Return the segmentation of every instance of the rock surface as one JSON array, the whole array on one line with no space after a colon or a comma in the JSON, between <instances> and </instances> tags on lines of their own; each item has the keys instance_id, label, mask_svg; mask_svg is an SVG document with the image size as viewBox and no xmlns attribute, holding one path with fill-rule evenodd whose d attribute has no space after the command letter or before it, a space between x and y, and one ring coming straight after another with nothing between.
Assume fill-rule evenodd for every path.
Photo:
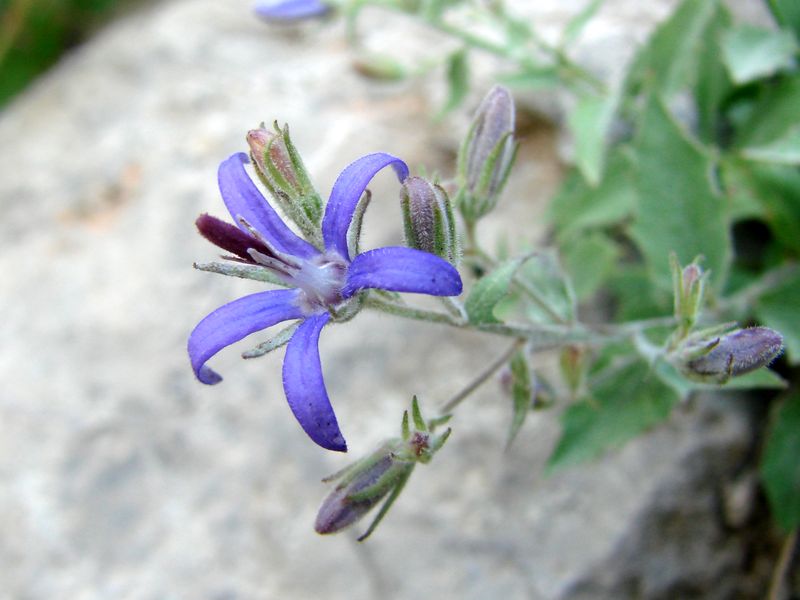
<instances>
[{"instance_id":1,"label":"rock surface","mask_svg":"<svg viewBox=\"0 0 800 600\"><path fill-rule=\"evenodd\" d=\"M433 125L425 117L437 108L424 83L376 84L355 76L340 25L310 25L297 30L272 29L252 18L246 1L177 0L156 5L111 27L68 58L0 116L0 137L8 151L0 165L3 294L0 298L0 430L0 598L162 599L385 598L539 599L728 598L742 583L746 538L722 525L719 514L720 492L746 462L751 443L747 414L731 401L708 399L677 413L670 423L596 463L545 479L541 469L559 430L555 413L535 414L509 453L502 453L509 411L490 383L455 420L453 438L430 466L417 470L406 492L369 544L357 545L350 534L322 539L311 530L316 508L327 490L318 480L345 465L349 457L324 454L303 435L286 406L280 383L280 355L244 362L233 348L213 359L226 381L208 388L194 381L185 353L186 334L206 312L259 286L192 270L193 260L214 260L214 250L195 233L192 220L202 211L225 215L216 187L216 166L226 155L244 148L244 132L262 121L288 122L321 191L328 191L339 169L360 155L382 149L447 173L464 115ZM363 313L353 322L324 331L321 350L329 391L354 457L395 432L412 392L432 408L466 383L503 345L474 335ZM502 215L489 224L532 238L542 232L538 216L560 173L551 129L541 128L526 135L522 158L537 167L515 173ZM673 3L626 0L610 0L587 43L600 45L603 35L640 38ZM396 181L382 173L373 185L374 201L365 226L371 247L401 240ZM387 24L388 37L422 45L399 24ZM566 11L552 9L548 23L567 18Z\"/></svg>"}]
</instances>

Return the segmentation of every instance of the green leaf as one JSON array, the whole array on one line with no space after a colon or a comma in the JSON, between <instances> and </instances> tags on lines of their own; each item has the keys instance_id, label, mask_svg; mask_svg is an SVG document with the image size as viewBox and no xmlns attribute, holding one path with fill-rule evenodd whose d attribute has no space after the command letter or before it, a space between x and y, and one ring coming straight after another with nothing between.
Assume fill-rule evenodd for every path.
<instances>
[{"instance_id":1,"label":"green leaf","mask_svg":"<svg viewBox=\"0 0 800 600\"><path fill-rule=\"evenodd\" d=\"M448 57L447 68L448 97L444 105L439 114L439 117L443 116L458 107L464 100L469 90L469 67L467 59L467 51L463 49L453 53Z\"/></svg>"},{"instance_id":2,"label":"green leaf","mask_svg":"<svg viewBox=\"0 0 800 600\"><path fill-rule=\"evenodd\" d=\"M800 3L795 0L766 0L776 20L781 26L792 28L796 35L800 36Z\"/></svg>"},{"instance_id":3,"label":"green leaf","mask_svg":"<svg viewBox=\"0 0 800 600\"><path fill-rule=\"evenodd\" d=\"M499 74L498 81L508 86L520 89L530 89L534 90L551 89L558 87L562 82L557 68L550 66L544 66L535 68L527 68L521 71L515 73Z\"/></svg>"},{"instance_id":4,"label":"green leaf","mask_svg":"<svg viewBox=\"0 0 800 600\"><path fill-rule=\"evenodd\" d=\"M531 408L532 395L533 391L531 373L527 358L523 351L518 351L510 361L510 367L512 379L512 385L511 392L513 404L513 414L506 447L510 446L521 428Z\"/></svg>"},{"instance_id":5,"label":"green leaf","mask_svg":"<svg viewBox=\"0 0 800 600\"><path fill-rule=\"evenodd\" d=\"M591 298L605 282L612 273L619 256L619 249L616 243L600 232L596 232L583 236L579 236L574 238L561 249L565 265L573 283L577 300L582 301Z\"/></svg>"},{"instance_id":6,"label":"green leaf","mask_svg":"<svg viewBox=\"0 0 800 600\"><path fill-rule=\"evenodd\" d=\"M627 148L619 148L611 153L606 171L600 184L594 188L588 185L586 181L577 171L573 171L567 178L549 208L549 215L557 230L559 239L573 236L588 228L616 225L625 220L633 213L637 202L633 165Z\"/></svg>"},{"instance_id":7,"label":"green leaf","mask_svg":"<svg viewBox=\"0 0 800 600\"><path fill-rule=\"evenodd\" d=\"M570 19L562 34L561 46L566 47L578 37L591 19L606 0L589 0L584 6L575 16Z\"/></svg>"},{"instance_id":8,"label":"green leaf","mask_svg":"<svg viewBox=\"0 0 800 600\"><path fill-rule=\"evenodd\" d=\"M645 430L666 419L678 398L678 394L652 374L645 362L637 362L613 373L593 386L592 396L569 407L562 416L563 433L548 463L548 471L589 460L608 450L619 447Z\"/></svg>"},{"instance_id":9,"label":"green leaf","mask_svg":"<svg viewBox=\"0 0 800 600\"><path fill-rule=\"evenodd\" d=\"M800 525L800 393L795 393L784 400L774 416L766 442L760 470L765 489L776 521L784 530L791 531Z\"/></svg>"},{"instance_id":10,"label":"green leaf","mask_svg":"<svg viewBox=\"0 0 800 600\"><path fill-rule=\"evenodd\" d=\"M781 244L795 252L800 252L800 173L797 168L780 165L764 164L742 161L728 161L723 170L726 185L730 185L729 194L733 194L740 209L746 201L748 207L756 207L753 216L757 216L765 221L776 238Z\"/></svg>"},{"instance_id":11,"label":"green leaf","mask_svg":"<svg viewBox=\"0 0 800 600\"><path fill-rule=\"evenodd\" d=\"M800 73L795 73L790 77L782 78L773 85L762 86L762 94L753 106L748 118L743 121L737 129L736 147L740 148L764 145L779 139L784 136L786 131L800 124L800 112L797 107L800 106Z\"/></svg>"},{"instance_id":12,"label":"green leaf","mask_svg":"<svg viewBox=\"0 0 800 600\"><path fill-rule=\"evenodd\" d=\"M700 254L704 257L703 267L711 272L712 281L719 290L724 283L731 257L731 244L729 236L726 203L717 195L712 187L713 164L709 156L690 140L657 98L651 96L645 109L636 147L638 158L637 168L638 214L630 233L642 252L649 271L657 285L664 288L672 286L668 257L671 252L676 252L680 264L687 264Z\"/></svg>"},{"instance_id":13,"label":"green leaf","mask_svg":"<svg viewBox=\"0 0 800 600\"><path fill-rule=\"evenodd\" d=\"M588 93L579 96L577 104L568 117L567 123L575 142L575 157L578 168L592 187L598 186L601 178L605 162L608 131L618 104L619 94L615 92L599 95Z\"/></svg>"},{"instance_id":14,"label":"green leaf","mask_svg":"<svg viewBox=\"0 0 800 600\"><path fill-rule=\"evenodd\" d=\"M639 52L629 73L628 86L638 87L648 81L656 90L666 98L670 98L676 93L691 86L696 80L701 47L706 35L706 29L716 13L719 4L719 0L685 0L672 15L655 31L644 48Z\"/></svg>"},{"instance_id":15,"label":"green leaf","mask_svg":"<svg viewBox=\"0 0 800 600\"><path fill-rule=\"evenodd\" d=\"M734 82L741 85L774 74L778 71L791 68L798 48L794 36L790 31L761 29L750 25L741 25L723 34L721 39L722 57Z\"/></svg>"},{"instance_id":16,"label":"green leaf","mask_svg":"<svg viewBox=\"0 0 800 600\"><path fill-rule=\"evenodd\" d=\"M755 161L789 165L800 165L800 125L797 125L787 130L783 136L765 145L744 148L741 153L745 158Z\"/></svg>"},{"instance_id":17,"label":"green leaf","mask_svg":"<svg viewBox=\"0 0 800 600\"><path fill-rule=\"evenodd\" d=\"M616 308L615 320L620 321L637 320L664 316L672 311L672 295L670 290L653 286L649 274L643 267L626 265L613 273L608 285L614 296L614 304Z\"/></svg>"},{"instance_id":18,"label":"green leaf","mask_svg":"<svg viewBox=\"0 0 800 600\"><path fill-rule=\"evenodd\" d=\"M698 126L699 134L705 142L717 142L724 132L723 111L724 103L734 90L734 86L722 59L720 49L720 35L729 28L732 21L729 10L722 4L709 24L703 39L699 57L697 82L693 90L698 111Z\"/></svg>"},{"instance_id":19,"label":"green leaf","mask_svg":"<svg viewBox=\"0 0 800 600\"><path fill-rule=\"evenodd\" d=\"M517 279L522 285L535 292L540 302L528 302L526 306L527 317L534 322L541 323L551 323L555 321L571 322L575 319L576 300L572 283L568 275L561 266L558 256L554 251L542 251L531 256L520 269L517 274Z\"/></svg>"},{"instance_id":20,"label":"green leaf","mask_svg":"<svg viewBox=\"0 0 800 600\"><path fill-rule=\"evenodd\" d=\"M800 274L796 274L793 278L789 279L759 298L756 303L755 311L760 323L775 330L783 335L788 359L791 364L800 364L800 309Z\"/></svg>"},{"instance_id":21,"label":"green leaf","mask_svg":"<svg viewBox=\"0 0 800 600\"><path fill-rule=\"evenodd\" d=\"M465 308L470 322L475 324L486 323L498 323L499 321L494 314L494 307L507 295L515 273L530 256L524 256L509 260L499 266L476 282L472 288L465 302Z\"/></svg>"}]
</instances>

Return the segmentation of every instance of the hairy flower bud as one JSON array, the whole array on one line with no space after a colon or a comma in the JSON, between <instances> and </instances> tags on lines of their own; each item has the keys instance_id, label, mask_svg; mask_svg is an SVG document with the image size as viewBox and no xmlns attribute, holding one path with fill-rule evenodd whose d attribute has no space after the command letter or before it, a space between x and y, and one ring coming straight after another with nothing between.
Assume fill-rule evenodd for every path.
<instances>
[{"instance_id":1,"label":"hairy flower bud","mask_svg":"<svg viewBox=\"0 0 800 600\"><path fill-rule=\"evenodd\" d=\"M315 530L321 534L335 533L355 523L386 497L384 504L367 530L358 540L361 541L370 535L399 495L417 463L428 463L449 437L450 428L437 436L432 430L450 417L442 417L429 423L423 420L416 397L412 401L412 429L408 411L404 413L401 430L401 438L390 439L368 456L324 480L329 482L339 480L338 484L323 502L316 519Z\"/></svg>"},{"instance_id":2,"label":"hairy flower bud","mask_svg":"<svg viewBox=\"0 0 800 600\"><path fill-rule=\"evenodd\" d=\"M745 374L768 365L780 354L783 348L783 339L779 333L766 327L753 327L744 329L737 329L725 335L709 339L689 339L677 352L675 361L685 376L695 380L714 383L724 383L733 377Z\"/></svg>"},{"instance_id":3,"label":"hairy flower bud","mask_svg":"<svg viewBox=\"0 0 800 600\"><path fill-rule=\"evenodd\" d=\"M360 519L375 506L383 500L390 491L407 478L415 463L397 459L391 444L387 443L366 458L351 466L349 470L343 473L343 479L322 503L315 522L315 530L321 534L335 533L351 525Z\"/></svg>"},{"instance_id":4,"label":"hairy flower bud","mask_svg":"<svg viewBox=\"0 0 800 600\"><path fill-rule=\"evenodd\" d=\"M678 324L678 329L675 334L675 340L678 341L686 337L697 321L703 300L706 274L697 263L698 259L682 269L674 252L670 257L670 262L673 279L674 314Z\"/></svg>"},{"instance_id":5,"label":"hairy flower bud","mask_svg":"<svg viewBox=\"0 0 800 600\"><path fill-rule=\"evenodd\" d=\"M459 256L458 243L452 209L448 195L442 187L419 177L409 177L404 182L400 193L405 232L406 246L432 253L456 264Z\"/></svg>"},{"instance_id":6,"label":"hairy flower bud","mask_svg":"<svg viewBox=\"0 0 800 600\"><path fill-rule=\"evenodd\" d=\"M275 122L272 132L263 126L248 132L246 137L250 150L251 158L258 176L284 211L300 228L307 237L313 238L317 233L322 216L322 202L312 184L299 154L291 141L287 125L281 130Z\"/></svg>"},{"instance_id":7,"label":"hairy flower bud","mask_svg":"<svg viewBox=\"0 0 800 600\"><path fill-rule=\"evenodd\" d=\"M501 86L495 86L489 92L482 102L473 120L471 127L460 148L458 160L458 178L460 186L458 201L459 208L468 223L473 223L493 209L506 182L517 151L517 144L514 139L515 109L512 96L508 90Z\"/></svg>"}]
</instances>

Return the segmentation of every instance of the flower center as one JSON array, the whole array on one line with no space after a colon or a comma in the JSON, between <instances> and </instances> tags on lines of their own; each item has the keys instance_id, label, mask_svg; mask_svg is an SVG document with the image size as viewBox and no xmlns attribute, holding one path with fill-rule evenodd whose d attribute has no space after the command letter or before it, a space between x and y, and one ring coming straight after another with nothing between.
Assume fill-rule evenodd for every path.
<instances>
[{"instance_id":1,"label":"flower center","mask_svg":"<svg viewBox=\"0 0 800 600\"><path fill-rule=\"evenodd\" d=\"M321 309L334 308L343 302L341 291L345 283L347 271L347 263L337 255L321 254L309 260L303 260L296 271L291 274L292 283L302 290L301 308L309 312L317 312Z\"/></svg>"}]
</instances>

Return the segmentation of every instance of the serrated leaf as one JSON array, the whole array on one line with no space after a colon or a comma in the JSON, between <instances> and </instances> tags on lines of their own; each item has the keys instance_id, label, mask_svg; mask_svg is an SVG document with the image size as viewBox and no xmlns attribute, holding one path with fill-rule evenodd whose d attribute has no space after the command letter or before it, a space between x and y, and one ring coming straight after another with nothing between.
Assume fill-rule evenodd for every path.
<instances>
[{"instance_id":1,"label":"serrated leaf","mask_svg":"<svg viewBox=\"0 0 800 600\"><path fill-rule=\"evenodd\" d=\"M511 393L513 404L513 414L506 446L510 446L521 428L531 408L532 394L533 391L531 374L526 355L523 351L519 351L514 356L509 363L512 379Z\"/></svg>"},{"instance_id":2,"label":"serrated leaf","mask_svg":"<svg viewBox=\"0 0 800 600\"><path fill-rule=\"evenodd\" d=\"M439 115L441 117L458 107L464 100L469 90L469 67L467 59L467 51L463 49L453 53L448 57L446 78L448 86L448 97Z\"/></svg>"},{"instance_id":3,"label":"serrated leaf","mask_svg":"<svg viewBox=\"0 0 800 600\"><path fill-rule=\"evenodd\" d=\"M800 126L795 126L787 130L783 136L765 145L744 148L742 151L744 158L755 161L789 165L800 165Z\"/></svg>"},{"instance_id":4,"label":"serrated leaf","mask_svg":"<svg viewBox=\"0 0 800 600\"><path fill-rule=\"evenodd\" d=\"M602 180L597 187L591 187L577 171L573 171L566 179L549 209L551 218L557 230L559 238L571 237L587 228L615 225L625 220L633 213L637 201L633 165L627 148L618 148L611 155Z\"/></svg>"},{"instance_id":5,"label":"serrated leaf","mask_svg":"<svg viewBox=\"0 0 800 600\"><path fill-rule=\"evenodd\" d=\"M783 30L770 30L747 25L742 25L722 34L721 42L722 55L728 70L734 82L741 85L774 74L778 71L791 68L798 49L794 36L791 32Z\"/></svg>"},{"instance_id":6,"label":"serrated leaf","mask_svg":"<svg viewBox=\"0 0 800 600\"><path fill-rule=\"evenodd\" d=\"M595 232L587 235L576 237L568 244L561 248L565 266L570 275L578 301L583 301L594 295L612 273L619 254L619 249L616 243L600 232Z\"/></svg>"},{"instance_id":7,"label":"serrated leaf","mask_svg":"<svg viewBox=\"0 0 800 600\"><path fill-rule=\"evenodd\" d=\"M661 101L651 96L645 108L636 147L637 164L638 213L631 230L631 235L641 251L654 281L659 287L666 288L672 286L668 257L674 251L681 264L687 264L700 254L704 257L703 268L711 272L711 280L718 289L724 284L731 257L731 244L726 202L716 194L712 186L713 165L710 157L688 138Z\"/></svg>"},{"instance_id":8,"label":"serrated leaf","mask_svg":"<svg viewBox=\"0 0 800 600\"><path fill-rule=\"evenodd\" d=\"M630 71L628 86L638 87L648 80L664 98L670 98L676 93L691 86L696 79L700 48L705 37L707 28L718 8L719 0L685 0L653 34L644 48L639 52Z\"/></svg>"},{"instance_id":9,"label":"serrated leaf","mask_svg":"<svg viewBox=\"0 0 800 600\"><path fill-rule=\"evenodd\" d=\"M792 364L800 364L800 309L800 275L795 275L794 277L784 282L759 298L755 306L755 312L761 324L776 330L783 336L788 360Z\"/></svg>"},{"instance_id":10,"label":"serrated leaf","mask_svg":"<svg viewBox=\"0 0 800 600\"><path fill-rule=\"evenodd\" d=\"M569 407L562 416L563 432L555 449L548 462L548 471L553 471L562 467L587 461L613 448L618 448L642 432L667 418L678 399L678 394L650 372L649 367L643 362L638 362L612 374L594 386L590 397Z\"/></svg>"},{"instance_id":11,"label":"serrated leaf","mask_svg":"<svg viewBox=\"0 0 800 600\"><path fill-rule=\"evenodd\" d=\"M800 71L789 77L782 78L773 85L761 87L762 92L749 114L749 118L745 119L737 129L735 144L738 148L768 144L782 137L788 129L800 125L800 112L797 107L800 106Z\"/></svg>"},{"instance_id":12,"label":"serrated leaf","mask_svg":"<svg viewBox=\"0 0 800 600\"><path fill-rule=\"evenodd\" d=\"M465 308L470 322L475 324L488 323L498 323L499 321L494 314L494 308L508 293L515 273L530 256L524 256L509 260L499 266L476 282L465 302Z\"/></svg>"},{"instance_id":13,"label":"serrated leaf","mask_svg":"<svg viewBox=\"0 0 800 600\"><path fill-rule=\"evenodd\" d=\"M593 188L600 182L605 163L608 131L618 104L619 94L615 91L601 95L590 93L586 93L580 96L575 107L569 115L567 120L567 124L572 134L575 144L575 156L576 164L587 181Z\"/></svg>"},{"instance_id":14,"label":"serrated leaf","mask_svg":"<svg viewBox=\"0 0 800 600\"><path fill-rule=\"evenodd\" d=\"M769 431L760 468L761 475L775 520L784 530L791 531L800 525L800 395L796 393L787 398L776 412Z\"/></svg>"}]
</instances>

